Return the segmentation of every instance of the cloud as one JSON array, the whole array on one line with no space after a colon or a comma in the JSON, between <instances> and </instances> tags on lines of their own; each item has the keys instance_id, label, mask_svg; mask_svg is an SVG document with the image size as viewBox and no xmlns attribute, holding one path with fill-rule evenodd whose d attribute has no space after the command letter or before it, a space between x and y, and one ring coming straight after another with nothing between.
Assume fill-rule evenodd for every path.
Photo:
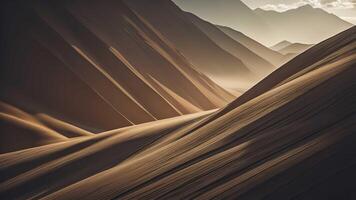
<instances>
[{"instance_id":1,"label":"cloud","mask_svg":"<svg viewBox=\"0 0 356 200\"><path fill-rule=\"evenodd\" d=\"M280 12L283 12L288 10L295 9L301 6L306 5L305 3L299 2L298 3L288 4L269 4L259 7L265 10L272 10Z\"/></svg>"},{"instance_id":2,"label":"cloud","mask_svg":"<svg viewBox=\"0 0 356 200\"><path fill-rule=\"evenodd\" d=\"M268 4L260 7L265 10L272 10L280 12L284 12L284 11L297 8L301 6L309 4L315 8L336 9L352 9L356 8L356 0L298 0L300 1L294 3L288 4L280 3L282 4Z\"/></svg>"},{"instance_id":3,"label":"cloud","mask_svg":"<svg viewBox=\"0 0 356 200\"><path fill-rule=\"evenodd\" d=\"M338 9L350 9L355 8L356 4L356 0L321 0L320 3L322 7Z\"/></svg>"},{"instance_id":4,"label":"cloud","mask_svg":"<svg viewBox=\"0 0 356 200\"><path fill-rule=\"evenodd\" d=\"M345 21L346 21L352 24L356 25L356 17L339 17L342 19Z\"/></svg>"}]
</instances>

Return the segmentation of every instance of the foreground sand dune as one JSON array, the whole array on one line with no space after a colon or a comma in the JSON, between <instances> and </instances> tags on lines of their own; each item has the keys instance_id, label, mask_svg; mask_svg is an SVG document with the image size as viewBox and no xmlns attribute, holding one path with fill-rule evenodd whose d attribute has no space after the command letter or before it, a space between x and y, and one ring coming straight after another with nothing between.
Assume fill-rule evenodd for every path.
<instances>
[{"instance_id":1,"label":"foreground sand dune","mask_svg":"<svg viewBox=\"0 0 356 200\"><path fill-rule=\"evenodd\" d=\"M93 175L116 165L133 156L142 149L150 146L154 142L176 130L200 120L203 117L209 115L212 111L193 114L129 127L102 133L95 136L67 140L63 142L6 154L0 155L0 171L2 172L0 188L1 197L8 199L17 199L38 198ZM76 171L75 174L67 173L71 171ZM57 178L60 173L61 178Z\"/></svg>"},{"instance_id":2,"label":"foreground sand dune","mask_svg":"<svg viewBox=\"0 0 356 200\"><path fill-rule=\"evenodd\" d=\"M308 195L313 192L309 187L334 187L333 191L337 194L350 190L354 180L338 185L332 181L337 173L345 173L353 167L355 160L353 156L341 153L347 150L355 151L353 144L356 138L351 132L356 128L355 121L355 109L351 106L355 100L355 86L353 79L356 73L355 68L351 66L349 61L338 65L329 65L311 72L260 96L233 110L221 117L196 130L190 131L182 138L146 154L137 157L50 195L45 199L72 198L110 199L114 198L127 199L183 199L196 198L200 199L221 198L248 198L268 196L272 199L280 195L287 198L298 196ZM299 176L298 172L302 169L315 171L312 175ZM271 192L278 188L278 193ZM339 158L344 160L335 163ZM330 180L322 180L328 176Z\"/></svg>"},{"instance_id":3,"label":"foreground sand dune","mask_svg":"<svg viewBox=\"0 0 356 200\"><path fill-rule=\"evenodd\" d=\"M356 73L355 34L356 28L352 28L308 50L273 73L253 88L223 109L152 122L106 132L93 136L74 138L62 142L0 155L0 170L1 174L0 195L1 199L272 199L356 199L355 189L356 181L355 176L356 159L354 155L356 138L354 131L356 127L356 88L355 79Z\"/></svg>"}]
</instances>

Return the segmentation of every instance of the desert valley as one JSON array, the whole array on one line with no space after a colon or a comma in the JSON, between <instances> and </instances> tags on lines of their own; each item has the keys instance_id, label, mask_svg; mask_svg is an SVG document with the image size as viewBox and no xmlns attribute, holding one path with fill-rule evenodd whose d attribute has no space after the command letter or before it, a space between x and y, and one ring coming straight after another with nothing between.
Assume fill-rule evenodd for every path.
<instances>
[{"instance_id":1,"label":"desert valley","mask_svg":"<svg viewBox=\"0 0 356 200\"><path fill-rule=\"evenodd\" d=\"M0 200L41 199L45 200L178 199L247 199L251 200L322 199L356 199L356 26L322 9L306 5L283 12L251 8L239 0L30 0L10 0L1 2L0 157Z\"/></svg>"}]
</instances>

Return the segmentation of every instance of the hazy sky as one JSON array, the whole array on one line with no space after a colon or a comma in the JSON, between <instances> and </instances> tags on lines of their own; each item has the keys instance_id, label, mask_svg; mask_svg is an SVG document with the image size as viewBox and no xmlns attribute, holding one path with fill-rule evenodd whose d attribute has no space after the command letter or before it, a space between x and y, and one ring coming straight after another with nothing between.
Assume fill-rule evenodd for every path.
<instances>
[{"instance_id":1,"label":"hazy sky","mask_svg":"<svg viewBox=\"0 0 356 200\"><path fill-rule=\"evenodd\" d=\"M354 24L356 24L356 0L241 0L250 7L254 9L259 7L267 10L284 11L302 6L303 5L309 4L315 7L321 8L327 11L335 14L341 18Z\"/></svg>"}]
</instances>

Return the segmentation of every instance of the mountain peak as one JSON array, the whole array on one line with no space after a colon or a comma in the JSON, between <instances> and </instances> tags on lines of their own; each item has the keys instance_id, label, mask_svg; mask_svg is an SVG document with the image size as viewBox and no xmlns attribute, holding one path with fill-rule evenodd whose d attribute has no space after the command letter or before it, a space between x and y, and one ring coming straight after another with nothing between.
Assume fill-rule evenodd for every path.
<instances>
[{"instance_id":1,"label":"mountain peak","mask_svg":"<svg viewBox=\"0 0 356 200\"><path fill-rule=\"evenodd\" d=\"M297 8L300 9L313 9L315 8L310 5L311 4L306 4Z\"/></svg>"},{"instance_id":2,"label":"mountain peak","mask_svg":"<svg viewBox=\"0 0 356 200\"><path fill-rule=\"evenodd\" d=\"M292 44L290 41L284 40L280 42L279 42L276 44L270 47L272 50L278 51Z\"/></svg>"}]
</instances>

